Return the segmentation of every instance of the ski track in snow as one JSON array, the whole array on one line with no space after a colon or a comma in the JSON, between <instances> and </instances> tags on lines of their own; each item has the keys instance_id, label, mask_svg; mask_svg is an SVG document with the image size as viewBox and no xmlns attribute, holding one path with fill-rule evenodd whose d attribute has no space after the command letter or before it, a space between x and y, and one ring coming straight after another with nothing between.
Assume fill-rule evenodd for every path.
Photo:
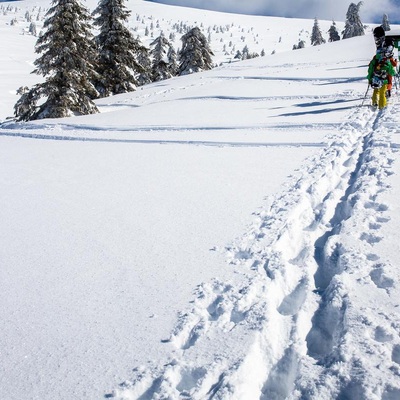
<instances>
[{"instance_id":1,"label":"ski track in snow","mask_svg":"<svg viewBox=\"0 0 400 400\"><path fill-rule=\"evenodd\" d=\"M155 144L186 145L227 147L279 147L283 146L306 147L323 147L324 143L312 142L306 143L276 142L272 143L262 142L214 141L178 140L172 140L130 139L115 139L82 137L64 136L50 136L37 133L35 134L29 134L21 132L0 132L0 136L10 136L34 139L51 140L74 141L99 142L117 143L136 144Z\"/></svg>"},{"instance_id":2,"label":"ski track in snow","mask_svg":"<svg viewBox=\"0 0 400 400\"><path fill-rule=\"evenodd\" d=\"M199 285L196 290L192 308L180 314L170 338L164 340L166 346L171 346L171 359L164 364L137 368L131 380L123 383L105 397L123 399L242 399L246 398L273 399L350 399L360 398L394 400L400 398L400 327L393 316L380 315L372 321L368 313L380 314L374 308L373 298L384 296L396 308L394 269L374 253L374 245L381 240L379 228L389 220L384 216L388 206L378 198L387 188L386 178L391 175L392 153L398 150L388 143L388 133L397 127L389 115L400 108L396 103L384 111L374 112L368 108L357 107L324 148L305 162L301 169L286 185L284 191L270 201L270 207L257 213L253 226L226 250L228 260L239 276L236 282L222 282L217 280ZM359 307L357 296L365 293L365 318L361 321L355 309ZM371 365L364 365L357 352L366 352L371 355ZM382 350L387 353L387 363L376 370L375 364L379 364ZM348 280L357 280L360 292L352 293ZM370 387L372 374L380 374L377 387ZM233 342L239 337L244 341L242 351ZM352 245L362 242L363 252L354 251ZM381 324L372 326L378 319Z\"/></svg>"}]
</instances>

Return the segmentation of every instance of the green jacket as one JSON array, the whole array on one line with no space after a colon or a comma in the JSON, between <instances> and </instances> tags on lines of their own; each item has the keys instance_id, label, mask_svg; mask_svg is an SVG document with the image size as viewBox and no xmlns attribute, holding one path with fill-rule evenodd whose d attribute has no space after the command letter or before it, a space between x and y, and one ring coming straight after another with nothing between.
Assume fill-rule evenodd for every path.
<instances>
[{"instance_id":1,"label":"green jacket","mask_svg":"<svg viewBox=\"0 0 400 400\"><path fill-rule=\"evenodd\" d=\"M388 82L387 75L394 76L396 72L391 63L389 59L384 58L382 59L379 55L375 55L369 64L367 77L369 82L371 82L373 75L381 75L383 81L386 85Z\"/></svg>"}]
</instances>

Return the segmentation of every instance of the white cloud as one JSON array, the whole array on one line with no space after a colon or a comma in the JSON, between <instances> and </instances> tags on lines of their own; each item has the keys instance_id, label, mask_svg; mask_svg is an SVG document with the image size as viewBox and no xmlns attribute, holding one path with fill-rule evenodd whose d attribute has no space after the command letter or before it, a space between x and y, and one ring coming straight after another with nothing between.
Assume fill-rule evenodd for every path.
<instances>
[{"instance_id":1,"label":"white cloud","mask_svg":"<svg viewBox=\"0 0 400 400\"><path fill-rule=\"evenodd\" d=\"M252 14L282 16L287 17L314 18L341 21L345 21L348 8L351 1L347 0L285 0L281 1L271 0L248 0L244 1L232 0L155 0L159 2L194 7L223 11ZM360 10L360 14L361 20L365 23L381 23L383 14L388 14L390 21L400 21L400 12L399 7L394 4L400 2L397 0L364 0ZM359 1L352 1L357 4Z\"/></svg>"}]
</instances>

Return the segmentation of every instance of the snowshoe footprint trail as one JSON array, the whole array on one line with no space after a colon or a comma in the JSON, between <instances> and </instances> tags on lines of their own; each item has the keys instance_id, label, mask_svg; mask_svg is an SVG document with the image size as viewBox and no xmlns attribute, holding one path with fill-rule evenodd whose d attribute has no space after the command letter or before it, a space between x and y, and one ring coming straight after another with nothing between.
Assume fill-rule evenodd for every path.
<instances>
[{"instance_id":1,"label":"snowshoe footprint trail","mask_svg":"<svg viewBox=\"0 0 400 400\"><path fill-rule=\"evenodd\" d=\"M326 399L341 396L352 398L369 398L368 368L359 361L354 349L358 347L377 353L376 344L386 344L392 362L400 365L400 344L394 328L388 322L391 316L381 315L379 325L373 327L367 316L364 321L354 320L353 299L348 294L346 270L357 275L362 269L359 280L369 279L378 292L370 296L390 295L395 280L391 277L392 266L385 264L374 251L374 245L380 241L379 228L389 220L385 216L387 206L379 201L379 195L386 190L385 177L390 176L393 149L383 143L389 111L377 113L358 107L325 148L306 161L301 169L286 186L286 190L275 198L268 209L257 213L257 218L250 230L227 249L228 259L239 275L235 282L216 281L199 285L191 310L180 314L177 324L166 344L172 346L172 358L168 364L136 371L133 380L126 382L113 392L113 397L124 399L188 398L193 399L235 399L252 398L269 399L290 397L295 398ZM369 339L354 346L351 330L365 329L366 325L369 329ZM351 241L362 241L366 251L362 254L352 253ZM389 396L399 395L394 386L379 388ZM385 165L377 165L381 160L386 160ZM361 232L356 227L366 226Z\"/></svg>"},{"instance_id":2,"label":"snowshoe footprint trail","mask_svg":"<svg viewBox=\"0 0 400 400\"><path fill-rule=\"evenodd\" d=\"M308 354L318 361L319 366L314 365L315 373L320 377L317 383L310 380L300 389L304 396L308 393L315 393L311 398L326 398L340 396L347 398L391 398L392 389L385 386L385 381L396 380L395 374L383 378L384 372L379 384L374 384L373 373L370 365L363 365L361 353L373 354L381 351L372 343L361 340L355 344L357 335L364 338L366 326L374 324L366 318L361 324L357 319L355 310L359 307L367 315L380 314L379 310L370 307L365 300L361 301L361 292L367 299L382 296L379 291L374 291L366 277L368 274L376 288L385 289L384 284L375 285L380 281L382 270L378 261L380 257L373 253L373 247L382 240L378 234L383 224L390 220L384 216L388 207L379 201L379 196L387 190L386 177L392 174L390 170L393 150L387 145L384 120L390 113L381 113L368 125L358 163L345 195L341 201L337 216L344 216L335 220L332 232L324 240L319 252L319 268L316 275L316 286L320 286L321 296L319 307L312 320L314 324L307 337ZM356 276L354 280L360 283L360 288L356 291L350 289L349 275L342 274L344 271ZM375 339L392 336L380 335L381 327L379 326L369 334ZM363 244L365 250L361 253L354 251L353 244L357 241ZM386 276L384 280L389 287L393 288L393 280ZM302 366L302 374L307 375L307 369L311 367ZM332 388L328 394L326 387L329 380ZM376 363L372 369L380 364L376 359L372 363ZM382 324L388 329L387 322ZM300 388L307 379L303 379Z\"/></svg>"}]
</instances>

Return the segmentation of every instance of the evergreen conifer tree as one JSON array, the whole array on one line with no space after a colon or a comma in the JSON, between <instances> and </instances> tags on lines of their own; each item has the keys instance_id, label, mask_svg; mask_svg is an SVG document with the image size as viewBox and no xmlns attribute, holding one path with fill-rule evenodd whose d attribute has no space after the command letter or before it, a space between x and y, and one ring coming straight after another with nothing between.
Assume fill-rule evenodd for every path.
<instances>
[{"instance_id":1,"label":"evergreen conifer tree","mask_svg":"<svg viewBox=\"0 0 400 400\"><path fill-rule=\"evenodd\" d=\"M170 72L172 76L176 76L178 72L178 67L177 54L174 48L171 46L168 51L167 57L168 59L168 64Z\"/></svg>"},{"instance_id":2,"label":"evergreen conifer tree","mask_svg":"<svg viewBox=\"0 0 400 400\"><path fill-rule=\"evenodd\" d=\"M299 43L296 45L297 44L293 45L292 51L293 50L305 48L305 44L304 40L299 40Z\"/></svg>"},{"instance_id":3,"label":"evergreen conifer tree","mask_svg":"<svg viewBox=\"0 0 400 400\"><path fill-rule=\"evenodd\" d=\"M340 40L340 36L338 32L336 27L336 23L333 21L331 26L328 31L329 35L329 37L328 41L331 42L332 42Z\"/></svg>"},{"instance_id":4,"label":"evergreen conifer tree","mask_svg":"<svg viewBox=\"0 0 400 400\"><path fill-rule=\"evenodd\" d=\"M388 31L392 30L391 29L388 16L387 14L384 14L382 20L382 26L385 32Z\"/></svg>"},{"instance_id":5,"label":"evergreen conifer tree","mask_svg":"<svg viewBox=\"0 0 400 400\"><path fill-rule=\"evenodd\" d=\"M179 62L178 75L184 75L212 69L212 56L214 55L209 45L207 40L198 27L194 27L182 36L182 48L179 53Z\"/></svg>"},{"instance_id":6,"label":"evergreen conifer tree","mask_svg":"<svg viewBox=\"0 0 400 400\"><path fill-rule=\"evenodd\" d=\"M315 46L318 45L325 43L325 39L322 36L322 35L317 18L315 18L311 36L311 45Z\"/></svg>"},{"instance_id":7,"label":"evergreen conifer tree","mask_svg":"<svg viewBox=\"0 0 400 400\"><path fill-rule=\"evenodd\" d=\"M360 18L359 13L360 8L363 3L361 0L356 6L355 2L350 4L346 15L346 19L344 31L342 33L342 38L345 39L358 36L362 36L365 34L364 27L362 23Z\"/></svg>"},{"instance_id":8,"label":"evergreen conifer tree","mask_svg":"<svg viewBox=\"0 0 400 400\"><path fill-rule=\"evenodd\" d=\"M153 81L158 81L170 78L173 76L169 65L169 61L168 56L172 47L172 44L165 37L161 32L159 37L154 40L150 45L150 54L152 57L152 77Z\"/></svg>"},{"instance_id":9,"label":"evergreen conifer tree","mask_svg":"<svg viewBox=\"0 0 400 400\"><path fill-rule=\"evenodd\" d=\"M242 53L242 60L246 60L250 58L250 54L249 49L247 45L246 44L242 50L241 55Z\"/></svg>"},{"instance_id":10,"label":"evergreen conifer tree","mask_svg":"<svg viewBox=\"0 0 400 400\"><path fill-rule=\"evenodd\" d=\"M151 69L152 63L150 58L149 49L141 44L139 39L137 39L140 46L137 52L137 61L141 68L141 69L137 76L138 85L141 86L152 82L152 73Z\"/></svg>"},{"instance_id":11,"label":"evergreen conifer tree","mask_svg":"<svg viewBox=\"0 0 400 400\"><path fill-rule=\"evenodd\" d=\"M34 61L36 68L33 72L45 77L45 81L24 92L14 108L17 119L26 121L35 119L67 117L75 114L79 115L95 113L99 111L91 99L98 97L98 93L91 82L95 74L93 62L96 58L96 54L89 23L91 19L87 9L76 0L54 0L46 15L46 19L43 26L46 30L37 40L35 52L43 55ZM44 97L42 104L37 105L39 100Z\"/></svg>"},{"instance_id":12,"label":"evergreen conifer tree","mask_svg":"<svg viewBox=\"0 0 400 400\"><path fill-rule=\"evenodd\" d=\"M34 86L34 87L30 89L27 87L21 87L17 90L17 94L21 96L17 102L14 107L14 111L16 116L19 121L28 121L33 119L37 112L37 104L40 98L40 93L41 89L38 84Z\"/></svg>"},{"instance_id":13,"label":"evergreen conifer tree","mask_svg":"<svg viewBox=\"0 0 400 400\"><path fill-rule=\"evenodd\" d=\"M235 53L234 59L241 60L242 60L242 54L240 50L237 50L236 55Z\"/></svg>"},{"instance_id":14,"label":"evergreen conifer tree","mask_svg":"<svg viewBox=\"0 0 400 400\"><path fill-rule=\"evenodd\" d=\"M95 81L95 85L101 96L101 97L133 91L139 84L136 77L143 69L137 60L138 53L143 47L137 39L135 39L125 24L129 17L131 12L127 10L124 4L124 0L101 0L92 14L98 15L94 22L99 28L100 33L96 37L96 42L99 54L98 69L99 79Z\"/></svg>"},{"instance_id":15,"label":"evergreen conifer tree","mask_svg":"<svg viewBox=\"0 0 400 400\"><path fill-rule=\"evenodd\" d=\"M33 22L31 22L29 28L29 34L30 32L33 36L37 36L36 24Z\"/></svg>"}]
</instances>

